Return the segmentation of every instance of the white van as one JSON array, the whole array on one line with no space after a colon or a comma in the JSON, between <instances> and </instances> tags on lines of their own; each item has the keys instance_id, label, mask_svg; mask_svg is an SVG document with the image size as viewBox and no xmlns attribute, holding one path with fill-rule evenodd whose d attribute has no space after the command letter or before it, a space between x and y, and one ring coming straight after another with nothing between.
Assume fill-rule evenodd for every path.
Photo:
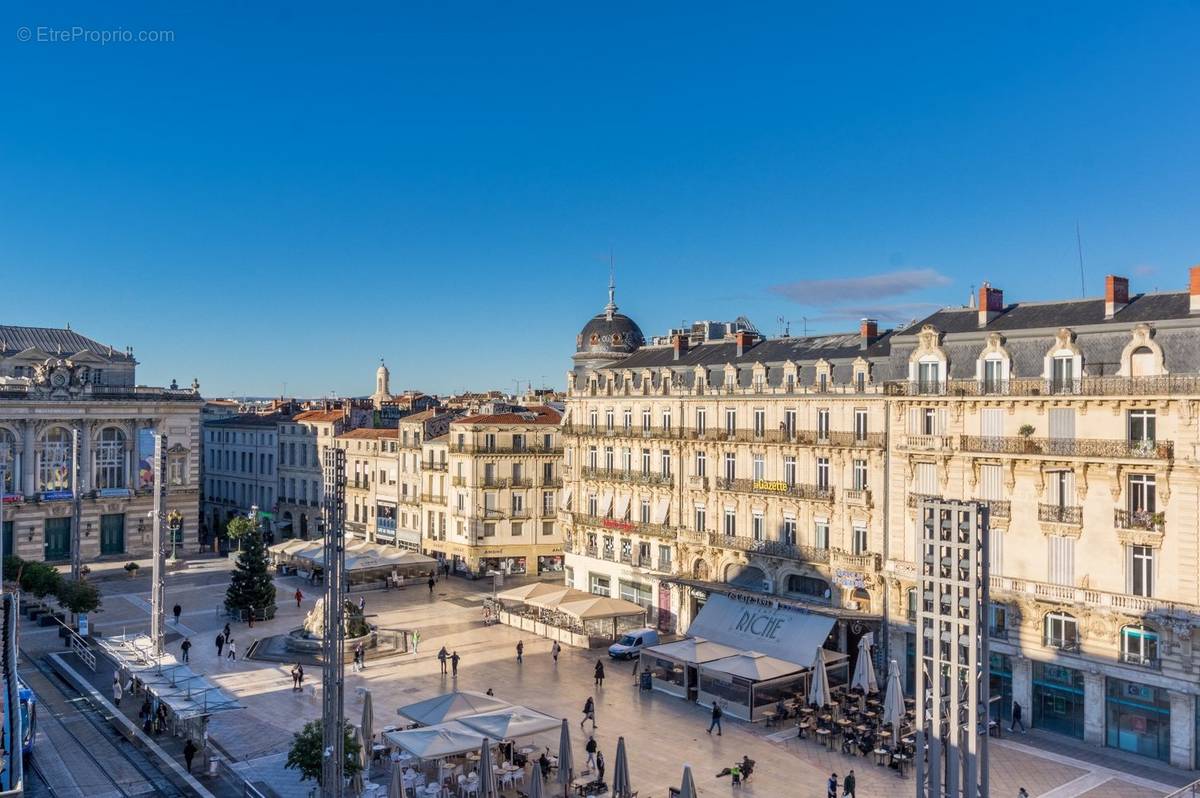
<instances>
[{"instance_id":1,"label":"white van","mask_svg":"<svg viewBox=\"0 0 1200 798\"><path fill-rule=\"evenodd\" d=\"M638 656L643 648L656 645L660 642L657 631L650 628L644 628L625 633L618 641L609 647L608 652L610 657L614 659L631 659Z\"/></svg>"}]
</instances>

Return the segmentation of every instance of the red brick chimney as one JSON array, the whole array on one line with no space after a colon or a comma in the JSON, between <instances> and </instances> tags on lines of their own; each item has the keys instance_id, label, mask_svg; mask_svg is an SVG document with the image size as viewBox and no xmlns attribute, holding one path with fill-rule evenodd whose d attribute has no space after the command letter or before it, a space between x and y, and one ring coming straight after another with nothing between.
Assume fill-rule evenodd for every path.
<instances>
[{"instance_id":1,"label":"red brick chimney","mask_svg":"<svg viewBox=\"0 0 1200 798\"><path fill-rule=\"evenodd\" d=\"M681 356L687 353L689 348L689 341L688 336L680 334L676 334L673 338L674 360L679 360Z\"/></svg>"},{"instance_id":2,"label":"red brick chimney","mask_svg":"<svg viewBox=\"0 0 1200 798\"><path fill-rule=\"evenodd\" d=\"M1189 290L1190 298L1190 313L1200 313L1200 265L1191 267L1190 272Z\"/></svg>"},{"instance_id":3,"label":"red brick chimney","mask_svg":"<svg viewBox=\"0 0 1200 798\"><path fill-rule=\"evenodd\" d=\"M860 349L865 349L869 347L871 343L878 339L878 329L877 320L865 318L860 321Z\"/></svg>"},{"instance_id":4,"label":"red brick chimney","mask_svg":"<svg viewBox=\"0 0 1200 798\"><path fill-rule=\"evenodd\" d=\"M746 350L753 346L754 336L750 331L743 330L737 332L735 336L737 347L737 357L741 358Z\"/></svg>"},{"instance_id":5,"label":"red brick chimney","mask_svg":"<svg viewBox=\"0 0 1200 798\"><path fill-rule=\"evenodd\" d=\"M1002 290L991 287L989 283L985 281L981 286L979 290L978 315L978 326L983 327L1003 312L1003 294Z\"/></svg>"},{"instance_id":6,"label":"red brick chimney","mask_svg":"<svg viewBox=\"0 0 1200 798\"><path fill-rule=\"evenodd\" d=\"M1106 276L1105 289L1105 318L1110 319L1129 303L1129 282L1127 278L1110 274Z\"/></svg>"}]
</instances>

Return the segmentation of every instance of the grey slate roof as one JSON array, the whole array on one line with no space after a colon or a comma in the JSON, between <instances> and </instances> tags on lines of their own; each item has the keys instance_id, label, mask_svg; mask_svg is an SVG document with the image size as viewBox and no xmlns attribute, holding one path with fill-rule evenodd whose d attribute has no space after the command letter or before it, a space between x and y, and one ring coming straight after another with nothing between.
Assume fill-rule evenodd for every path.
<instances>
[{"instance_id":1,"label":"grey slate roof","mask_svg":"<svg viewBox=\"0 0 1200 798\"><path fill-rule=\"evenodd\" d=\"M865 350L860 348L860 339L858 333L821 336L795 337L762 340L744 350L742 357L737 357L737 343L732 341L707 342L695 346L676 360L673 347L645 347L606 368L613 371L670 368L692 368L698 365L710 368L710 379L714 374L718 377L711 384L720 384L720 370L727 362L736 365L750 365L760 362L766 365L788 361L815 361L822 358L833 361L839 359L852 360L861 356L868 359L885 358L888 354L891 334L889 330Z\"/></svg>"},{"instance_id":2,"label":"grey slate roof","mask_svg":"<svg viewBox=\"0 0 1200 798\"><path fill-rule=\"evenodd\" d=\"M52 354L61 352L65 355L71 355L86 349L99 356L119 360L133 360L123 350L113 347L111 357L108 352L109 346L79 334L69 329L0 325L0 355L9 356L31 348L38 348Z\"/></svg>"},{"instance_id":3,"label":"grey slate roof","mask_svg":"<svg viewBox=\"0 0 1200 798\"><path fill-rule=\"evenodd\" d=\"M1105 302L1103 298L1037 303L1018 303L1006 306L1001 314L981 329L978 325L978 310L966 308L950 308L937 311L908 329L915 332L928 323L948 334L981 331L1007 331L1025 329L1071 327L1106 324L1123 325L1134 323L1186 318L1190 316L1190 298L1187 292L1136 294L1127 306L1115 314L1113 319L1105 320Z\"/></svg>"}]
</instances>

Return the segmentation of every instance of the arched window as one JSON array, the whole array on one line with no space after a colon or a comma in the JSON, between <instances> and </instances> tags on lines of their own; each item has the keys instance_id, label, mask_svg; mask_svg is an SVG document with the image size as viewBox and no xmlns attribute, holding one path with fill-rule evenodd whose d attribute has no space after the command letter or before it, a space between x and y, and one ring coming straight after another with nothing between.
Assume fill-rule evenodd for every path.
<instances>
[{"instance_id":1,"label":"arched window","mask_svg":"<svg viewBox=\"0 0 1200 798\"><path fill-rule=\"evenodd\" d=\"M62 427L53 427L44 434L38 446L37 488L39 492L70 490L72 475L72 436L70 431Z\"/></svg>"},{"instance_id":2,"label":"arched window","mask_svg":"<svg viewBox=\"0 0 1200 798\"><path fill-rule=\"evenodd\" d=\"M1045 615L1044 626L1044 646L1067 651L1079 651L1078 627L1076 619L1068 613L1052 612Z\"/></svg>"},{"instance_id":3,"label":"arched window","mask_svg":"<svg viewBox=\"0 0 1200 798\"><path fill-rule=\"evenodd\" d=\"M96 446L95 461L96 489L121 489L127 487L126 449L126 437L123 431L115 427L105 427L100 433Z\"/></svg>"},{"instance_id":4,"label":"arched window","mask_svg":"<svg viewBox=\"0 0 1200 798\"><path fill-rule=\"evenodd\" d=\"M20 494L19 490L22 469L21 454L15 434L8 429L0 428L0 468L3 472L0 495Z\"/></svg>"},{"instance_id":5,"label":"arched window","mask_svg":"<svg viewBox=\"0 0 1200 798\"><path fill-rule=\"evenodd\" d=\"M1131 353L1130 368L1132 377L1143 377L1158 376L1160 372L1158 358L1154 352L1148 346L1139 346Z\"/></svg>"},{"instance_id":6,"label":"arched window","mask_svg":"<svg viewBox=\"0 0 1200 798\"><path fill-rule=\"evenodd\" d=\"M1159 636L1156 631L1141 625L1130 625L1122 628L1121 633L1121 657L1124 662L1132 664L1155 667L1159 659Z\"/></svg>"},{"instance_id":7,"label":"arched window","mask_svg":"<svg viewBox=\"0 0 1200 798\"><path fill-rule=\"evenodd\" d=\"M826 602L830 599L830 591L829 584L823 580L813 577L800 574L790 574L787 579L786 591L792 593Z\"/></svg>"}]
</instances>

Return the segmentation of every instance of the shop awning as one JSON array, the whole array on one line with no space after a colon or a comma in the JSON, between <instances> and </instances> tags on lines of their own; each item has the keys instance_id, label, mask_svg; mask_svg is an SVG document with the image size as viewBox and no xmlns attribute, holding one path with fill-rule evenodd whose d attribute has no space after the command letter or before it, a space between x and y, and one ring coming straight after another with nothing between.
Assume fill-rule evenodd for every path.
<instances>
[{"instance_id":1,"label":"shop awning","mask_svg":"<svg viewBox=\"0 0 1200 798\"><path fill-rule=\"evenodd\" d=\"M599 505L597 513L598 517L602 518L607 516L609 511L612 506L614 495L612 491L606 491L600 496Z\"/></svg>"},{"instance_id":2,"label":"shop awning","mask_svg":"<svg viewBox=\"0 0 1200 798\"><path fill-rule=\"evenodd\" d=\"M650 655L685 663L698 664L726 658L739 654L739 650L701 638L694 637L642 649L642 656Z\"/></svg>"},{"instance_id":3,"label":"shop awning","mask_svg":"<svg viewBox=\"0 0 1200 798\"><path fill-rule=\"evenodd\" d=\"M153 642L148 634L133 634L96 639L97 644L114 660L119 668L135 676L145 685L147 690L164 702L172 713L181 719L195 718L217 712L243 708L234 697L226 693L207 677L192 670L189 665L180 662L170 653L157 657L153 655Z\"/></svg>"},{"instance_id":4,"label":"shop awning","mask_svg":"<svg viewBox=\"0 0 1200 798\"><path fill-rule=\"evenodd\" d=\"M564 585L542 582L534 582L504 591L497 594L498 600L527 603L529 599L552 594L563 595Z\"/></svg>"},{"instance_id":5,"label":"shop awning","mask_svg":"<svg viewBox=\"0 0 1200 798\"><path fill-rule=\"evenodd\" d=\"M429 726L464 716L494 711L512 706L507 702L486 694L470 691L455 691L401 707L397 710L397 714L422 725ZM479 735L475 734L475 746L479 746Z\"/></svg>"},{"instance_id":6,"label":"shop awning","mask_svg":"<svg viewBox=\"0 0 1200 798\"><path fill-rule=\"evenodd\" d=\"M711 661L701 666L702 670L726 674L756 682L766 681L802 672L806 669L795 663L775 658L756 652L745 652L723 659Z\"/></svg>"},{"instance_id":7,"label":"shop awning","mask_svg":"<svg viewBox=\"0 0 1200 798\"><path fill-rule=\"evenodd\" d=\"M595 620L644 614L645 610L642 606L625 600L595 595L589 595L584 598L572 600L562 600L554 609L582 620Z\"/></svg>"},{"instance_id":8,"label":"shop awning","mask_svg":"<svg viewBox=\"0 0 1200 798\"><path fill-rule=\"evenodd\" d=\"M452 721L422 728L384 733L383 738L388 742L406 751L421 760L434 760L461 754L480 749L484 735L456 721Z\"/></svg>"},{"instance_id":9,"label":"shop awning","mask_svg":"<svg viewBox=\"0 0 1200 798\"><path fill-rule=\"evenodd\" d=\"M561 725L561 720L522 706L513 706L492 712L461 717L456 721L493 740L511 740L559 729Z\"/></svg>"},{"instance_id":10,"label":"shop awning","mask_svg":"<svg viewBox=\"0 0 1200 798\"><path fill-rule=\"evenodd\" d=\"M622 494L617 496L616 503L616 508L614 512L614 518L618 520L625 520L632 497L627 494Z\"/></svg>"},{"instance_id":11,"label":"shop awning","mask_svg":"<svg viewBox=\"0 0 1200 798\"><path fill-rule=\"evenodd\" d=\"M655 505L654 514L652 520L653 523L659 525L665 524L670 506L671 497L661 497Z\"/></svg>"},{"instance_id":12,"label":"shop awning","mask_svg":"<svg viewBox=\"0 0 1200 798\"><path fill-rule=\"evenodd\" d=\"M296 539L292 539L279 543L275 544L269 547L268 551L277 558L283 558L292 556L297 551L311 545L311 541Z\"/></svg>"},{"instance_id":13,"label":"shop awning","mask_svg":"<svg viewBox=\"0 0 1200 798\"><path fill-rule=\"evenodd\" d=\"M821 648L834 625L834 618L781 607L770 601L761 602L735 599L722 595L711 595L689 627L689 634L731 646L743 652L759 652L806 668L813 660L817 649Z\"/></svg>"},{"instance_id":14,"label":"shop awning","mask_svg":"<svg viewBox=\"0 0 1200 798\"><path fill-rule=\"evenodd\" d=\"M576 589L558 585L556 591L530 597L524 602L528 605L545 609L556 609L561 602L588 598L591 594Z\"/></svg>"}]
</instances>

